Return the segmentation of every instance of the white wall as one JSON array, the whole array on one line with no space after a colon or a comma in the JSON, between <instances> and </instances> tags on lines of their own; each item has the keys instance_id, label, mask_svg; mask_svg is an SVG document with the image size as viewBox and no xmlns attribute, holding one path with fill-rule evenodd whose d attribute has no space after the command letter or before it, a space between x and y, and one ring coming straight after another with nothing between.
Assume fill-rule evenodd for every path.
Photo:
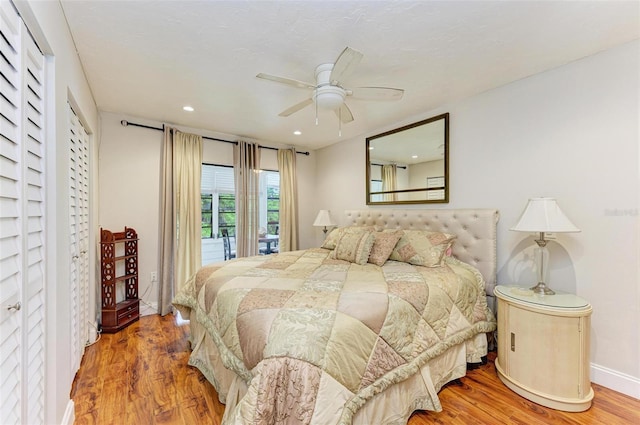
<instances>
[{"instance_id":1,"label":"white wall","mask_svg":"<svg viewBox=\"0 0 640 425\"><path fill-rule=\"evenodd\" d=\"M531 259L534 236L508 231L515 223L530 196L556 196L562 209L583 232L572 234L559 234L557 240L549 244L551 259L550 287L579 294L593 305L591 339L592 381L640 398L640 370L639 207L639 54L639 41L635 42L601 53L412 118L364 136L330 146L317 152L317 168L323 172L318 179L318 203L338 216L346 209L365 208L365 137L445 112L450 112L450 203L429 208L498 208L501 215L498 232L498 284L528 284L532 282Z\"/></svg>"},{"instance_id":2,"label":"white wall","mask_svg":"<svg viewBox=\"0 0 640 425\"><path fill-rule=\"evenodd\" d=\"M47 195L46 199L47 231L47 255L46 312L47 322L45 415L44 422L57 424L73 420L73 404L69 397L71 386L75 373L71 364L71 295L69 285L70 278L69 273L71 261L69 242L69 161L67 101L71 100L86 129L91 134L90 147L91 155L95 156L97 140L98 116L96 106L78 58L59 2L38 2L16 2L18 10L46 56L47 76L46 110L47 118ZM91 268L95 267L95 253L91 253L90 260ZM96 172L94 157L91 167ZM89 217L92 224L95 217ZM90 243L95 241L93 234Z\"/></svg>"},{"instance_id":3,"label":"white wall","mask_svg":"<svg viewBox=\"0 0 640 425\"><path fill-rule=\"evenodd\" d=\"M133 126L123 126L119 123L123 120L155 127L163 127L161 123L140 118L105 112L101 112L101 141L99 157L100 169L100 197L99 226L109 229L122 229L126 226L136 229L140 238L139 249L139 293L143 301L142 310L145 314L157 312L158 286L151 282L151 273L158 271L158 251L159 191L162 132ZM315 154L311 151L309 156L300 154L296 156L298 177L300 233L301 248L310 248L314 230L312 226L314 218ZM203 162L221 165L233 165L233 144L204 139L203 144ZM261 149L261 167L267 169L277 170L277 151ZM225 140L237 140L235 136L179 126L182 131ZM278 147L266 142L266 146Z\"/></svg>"}]
</instances>

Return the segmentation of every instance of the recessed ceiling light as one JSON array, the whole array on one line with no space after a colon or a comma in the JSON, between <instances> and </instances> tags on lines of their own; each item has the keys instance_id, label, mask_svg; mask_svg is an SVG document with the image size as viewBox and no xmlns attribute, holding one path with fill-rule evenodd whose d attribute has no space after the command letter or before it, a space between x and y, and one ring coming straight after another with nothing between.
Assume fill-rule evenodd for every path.
<instances>
[{"instance_id":1,"label":"recessed ceiling light","mask_svg":"<svg viewBox=\"0 0 640 425\"><path fill-rule=\"evenodd\" d=\"M301 131L297 130L292 133L295 135L300 135L302 134Z\"/></svg>"},{"instance_id":2,"label":"recessed ceiling light","mask_svg":"<svg viewBox=\"0 0 640 425\"><path fill-rule=\"evenodd\" d=\"M184 105L183 110L189 112L193 112L194 110L194 108L190 106L185 106Z\"/></svg>"},{"instance_id":3,"label":"recessed ceiling light","mask_svg":"<svg viewBox=\"0 0 640 425\"><path fill-rule=\"evenodd\" d=\"M414 159L418 158L418 155L412 155L413 160Z\"/></svg>"},{"instance_id":4,"label":"recessed ceiling light","mask_svg":"<svg viewBox=\"0 0 640 425\"><path fill-rule=\"evenodd\" d=\"M371 146L370 145L369 150L374 150L374 148L375 147Z\"/></svg>"}]
</instances>

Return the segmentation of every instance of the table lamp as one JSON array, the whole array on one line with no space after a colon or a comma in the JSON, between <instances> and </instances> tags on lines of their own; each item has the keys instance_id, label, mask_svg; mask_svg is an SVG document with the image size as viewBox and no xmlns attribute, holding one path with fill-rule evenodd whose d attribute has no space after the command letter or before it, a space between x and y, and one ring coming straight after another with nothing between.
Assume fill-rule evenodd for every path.
<instances>
[{"instance_id":1,"label":"table lamp","mask_svg":"<svg viewBox=\"0 0 640 425\"><path fill-rule=\"evenodd\" d=\"M328 230L327 226L333 226L337 223L334 223L330 214L329 210L320 210L313 224L313 225L318 227L323 226L323 230L325 237Z\"/></svg>"},{"instance_id":2,"label":"table lamp","mask_svg":"<svg viewBox=\"0 0 640 425\"><path fill-rule=\"evenodd\" d=\"M524 232L535 232L539 233L539 238L534 241L537 243L536 254L537 278L538 284L531 288L536 294L552 295L556 293L545 284L545 278L548 266L549 254L546 245L545 232L561 233L562 232L581 232L566 216L561 210L554 198L530 198L525 208L516 225L509 230Z\"/></svg>"}]
</instances>

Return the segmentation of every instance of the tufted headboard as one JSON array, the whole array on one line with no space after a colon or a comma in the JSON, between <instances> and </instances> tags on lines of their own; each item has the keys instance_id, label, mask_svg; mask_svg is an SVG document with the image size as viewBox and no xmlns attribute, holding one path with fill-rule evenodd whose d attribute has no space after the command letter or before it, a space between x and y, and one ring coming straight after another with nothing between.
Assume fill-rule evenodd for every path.
<instances>
[{"instance_id":1,"label":"tufted headboard","mask_svg":"<svg viewBox=\"0 0 640 425\"><path fill-rule=\"evenodd\" d=\"M419 229L445 232L457 235L452 251L454 256L460 260L476 267L481 273L485 279L487 295L492 297L496 279L497 266L496 257L496 231L499 214L497 210L491 209L458 209L454 210L440 209L424 210L412 209L408 210L374 209L345 211L346 220L342 225L373 225L388 229Z\"/></svg>"}]
</instances>

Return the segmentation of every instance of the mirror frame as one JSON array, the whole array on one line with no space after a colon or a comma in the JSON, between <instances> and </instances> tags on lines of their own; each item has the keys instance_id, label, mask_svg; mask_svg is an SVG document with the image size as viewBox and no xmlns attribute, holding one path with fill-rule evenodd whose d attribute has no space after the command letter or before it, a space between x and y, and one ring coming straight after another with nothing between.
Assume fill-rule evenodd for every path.
<instances>
[{"instance_id":1,"label":"mirror frame","mask_svg":"<svg viewBox=\"0 0 640 425\"><path fill-rule=\"evenodd\" d=\"M445 203L449 203L449 113L445 113L430 118L379 134L366 138L366 143L365 147L366 153L366 161L365 165L366 171L366 205L384 205L407 204L418 204ZM388 201L371 201L370 180L371 177L370 152L369 146L371 141L420 126L428 124L443 119L444 119L444 199L428 200ZM390 191L384 193L401 193L421 191L425 191L427 187L422 188L415 188L402 190ZM433 188L437 190L442 188ZM374 193L379 195L379 192Z\"/></svg>"}]
</instances>

